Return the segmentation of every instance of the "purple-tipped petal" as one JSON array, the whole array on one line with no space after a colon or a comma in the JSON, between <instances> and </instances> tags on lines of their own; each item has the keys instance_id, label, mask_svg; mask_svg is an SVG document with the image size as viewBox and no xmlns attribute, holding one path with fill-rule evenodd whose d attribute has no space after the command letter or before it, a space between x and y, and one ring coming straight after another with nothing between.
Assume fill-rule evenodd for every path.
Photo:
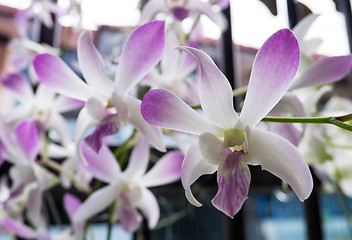
<instances>
[{"instance_id":1,"label":"purple-tipped petal","mask_svg":"<svg viewBox=\"0 0 352 240\"><path fill-rule=\"evenodd\" d=\"M294 145L297 147L300 143L303 136L303 131L302 129L298 129L294 124L290 123L270 123L270 131L274 132L288 140Z\"/></svg>"},{"instance_id":2,"label":"purple-tipped petal","mask_svg":"<svg viewBox=\"0 0 352 240\"><path fill-rule=\"evenodd\" d=\"M208 161L204 160L199 150L197 143L190 147L186 154L185 158L182 165L182 173L181 178L182 184L185 190L185 194L188 201L192 204L196 206L202 206L202 204L197 201L194 197L191 191L191 185L201 176L207 174L211 174L216 171L218 166L210 163Z\"/></svg>"},{"instance_id":3,"label":"purple-tipped petal","mask_svg":"<svg viewBox=\"0 0 352 240\"><path fill-rule=\"evenodd\" d=\"M181 48L184 49L195 57L199 64L201 73L200 72L201 77L199 85L199 96L202 108L204 112L208 119L221 126L225 128L229 128L233 127L238 118L238 116L234 109L233 102L233 92L229 83L229 82L222 72L220 71L211 58L204 52L200 50L194 48L186 47Z\"/></svg>"},{"instance_id":4,"label":"purple-tipped petal","mask_svg":"<svg viewBox=\"0 0 352 240\"><path fill-rule=\"evenodd\" d=\"M315 86L320 85L332 83L342 79L346 74L350 72L352 64L352 55L348 55L346 56L342 56L326 57L318 60L310 67L297 79L291 84L290 90L311 86Z\"/></svg>"},{"instance_id":5,"label":"purple-tipped petal","mask_svg":"<svg viewBox=\"0 0 352 240\"><path fill-rule=\"evenodd\" d=\"M119 63L116 70L115 83L117 88L120 93L126 93L139 81L158 63L162 56L165 42L165 27L163 21L153 21L139 27L132 33L128 39L121 55Z\"/></svg>"},{"instance_id":6,"label":"purple-tipped petal","mask_svg":"<svg viewBox=\"0 0 352 240\"><path fill-rule=\"evenodd\" d=\"M204 118L185 103L178 97L174 94L169 91L161 89L156 89L148 92L144 97L141 107L141 111L142 115L146 121L150 124L157 126L174 130L179 131L190 133L199 134L203 132L215 132L214 127Z\"/></svg>"},{"instance_id":7,"label":"purple-tipped petal","mask_svg":"<svg viewBox=\"0 0 352 240\"><path fill-rule=\"evenodd\" d=\"M153 167L153 168L148 171L143 178L143 182L144 186L149 187L153 187L171 183L180 179L181 175L182 168L182 164L184 157L183 153L176 151L171 151L166 154L161 158L159 160Z\"/></svg>"},{"instance_id":8,"label":"purple-tipped petal","mask_svg":"<svg viewBox=\"0 0 352 240\"><path fill-rule=\"evenodd\" d=\"M130 113L130 117L128 118L128 122L129 122L146 138L148 142L158 150L164 152L166 151L165 145L163 139L161 131L158 127L152 126L142 117L141 110L141 101L137 99L132 97L126 96L128 106Z\"/></svg>"},{"instance_id":9,"label":"purple-tipped petal","mask_svg":"<svg viewBox=\"0 0 352 240\"><path fill-rule=\"evenodd\" d=\"M24 99L28 100L33 98L33 91L29 82L23 74L19 73L7 73L2 76L2 85L16 94L16 96L21 97L19 98Z\"/></svg>"},{"instance_id":10,"label":"purple-tipped petal","mask_svg":"<svg viewBox=\"0 0 352 240\"><path fill-rule=\"evenodd\" d=\"M254 128L249 128L247 136L248 136L248 157L247 159L249 164L260 164L262 168L270 172L280 178L292 187L292 188L300 200L303 201L309 197L313 187L313 182L311 174L307 164L298 151L296 147L287 140L277 134Z\"/></svg>"},{"instance_id":11,"label":"purple-tipped petal","mask_svg":"<svg viewBox=\"0 0 352 240\"><path fill-rule=\"evenodd\" d=\"M89 172L95 177L105 182L111 182L119 176L121 171L116 159L112 153L107 146L103 145L98 153L93 150L88 146L86 144L82 144L82 152L88 164L81 166Z\"/></svg>"},{"instance_id":12,"label":"purple-tipped petal","mask_svg":"<svg viewBox=\"0 0 352 240\"><path fill-rule=\"evenodd\" d=\"M240 210L244 202L247 198L248 194L251 177L250 171L247 164L243 159L247 156L243 151L237 152L235 151L227 157L224 163L218 170L218 190L215 197L212 200L213 205L218 209L223 212L230 217L233 218L236 213Z\"/></svg>"},{"instance_id":13,"label":"purple-tipped petal","mask_svg":"<svg viewBox=\"0 0 352 240\"><path fill-rule=\"evenodd\" d=\"M283 96L289 87L298 69L300 58L300 52L296 38L289 29L282 29L273 34L263 45L257 53L254 63L243 108L241 113L240 118L247 126L255 126L278 102Z\"/></svg>"},{"instance_id":14,"label":"purple-tipped petal","mask_svg":"<svg viewBox=\"0 0 352 240\"><path fill-rule=\"evenodd\" d=\"M150 152L150 148L149 144L143 136L139 135L138 140L130 156L128 165L125 171L124 170L124 175L129 178L136 178L140 177L146 172L149 162Z\"/></svg>"},{"instance_id":15,"label":"purple-tipped petal","mask_svg":"<svg viewBox=\"0 0 352 240\"><path fill-rule=\"evenodd\" d=\"M84 102L82 101L70 98L60 95L55 100L54 105L55 105L54 107L57 111L61 113L71 111L76 110L84 106Z\"/></svg>"},{"instance_id":16,"label":"purple-tipped petal","mask_svg":"<svg viewBox=\"0 0 352 240\"><path fill-rule=\"evenodd\" d=\"M65 210L68 215L70 219L72 219L75 213L80 206L81 204L81 200L75 196L69 193L66 193L63 198L63 203Z\"/></svg>"},{"instance_id":17,"label":"purple-tipped petal","mask_svg":"<svg viewBox=\"0 0 352 240\"><path fill-rule=\"evenodd\" d=\"M157 199L151 191L147 189L142 189L142 195L141 199L138 204L138 206L143 213L146 218L148 222L148 227L153 229L156 225L159 219L160 215L160 211Z\"/></svg>"},{"instance_id":18,"label":"purple-tipped petal","mask_svg":"<svg viewBox=\"0 0 352 240\"><path fill-rule=\"evenodd\" d=\"M76 211L73 217L73 222L83 222L87 220L96 214L107 208L117 197L118 193L118 189L116 185L109 185L107 186L102 188L96 191L87 198Z\"/></svg>"},{"instance_id":19,"label":"purple-tipped petal","mask_svg":"<svg viewBox=\"0 0 352 240\"><path fill-rule=\"evenodd\" d=\"M38 132L37 128L34 122L30 120L26 120L22 122L16 127L16 134L18 142L21 148L29 159L32 161L34 161L36 157L40 150Z\"/></svg>"},{"instance_id":20,"label":"purple-tipped petal","mask_svg":"<svg viewBox=\"0 0 352 240\"><path fill-rule=\"evenodd\" d=\"M55 91L63 95L76 99L84 101L88 99L91 96L93 96L91 89L65 64L59 57L49 54L38 54L33 61L33 65L40 82Z\"/></svg>"},{"instance_id":21,"label":"purple-tipped petal","mask_svg":"<svg viewBox=\"0 0 352 240\"><path fill-rule=\"evenodd\" d=\"M91 36L90 32L82 32L79 38L77 48L78 60L81 71L84 78L91 87L98 90L103 93L108 92L113 88L113 84L112 80L107 77L105 70L104 62L102 57L94 45Z\"/></svg>"},{"instance_id":22,"label":"purple-tipped petal","mask_svg":"<svg viewBox=\"0 0 352 240\"><path fill-rule=\"evenodd\" d=\"M1 221L0 223L2 227L16 235L22 238L36 238L37 236L36 232L34 230L20 222L16 220L6 217L4 217Z\"/></svg>"}]
</instances>

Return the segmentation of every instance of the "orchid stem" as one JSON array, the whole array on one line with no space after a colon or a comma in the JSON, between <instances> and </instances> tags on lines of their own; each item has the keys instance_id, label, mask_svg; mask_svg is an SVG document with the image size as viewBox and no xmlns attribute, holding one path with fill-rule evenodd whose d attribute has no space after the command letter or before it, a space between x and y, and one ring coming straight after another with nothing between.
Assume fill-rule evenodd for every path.
<instances>
[{"instance_id":1,"label":"orchid stem","mask_svg":"<svg viewBox=\"0 0 352 240\"><path fill-rule=\"evenodd\" d=\"M344 115L335 117L295 117L291 118L281 117L266 117L262 119L262 121L267 122L273 122L292 123L303 123L324 124L332 124L346 130L351 131L352 131L352 126L348 124L344 123L345 122L352 120L352 114L346 114L348 115Z\"/></svg>"},{"instance_id":2,"label":"orchid stem","mask_svg":"<svg viewBox=\"0 0 352 240\"><path fill-rule=\"evenodd\" d=\"M234 97L237 96L241 95L246 93L248 88L248 85L244 86L237 88L234 90L233 91L233 95Z\"/></svg>"},{"instance_id":3,"label":"orchid stem","mask_svg":"<svg viewBox=\"0 0 352 240\"><path fill-rule=\"evenodd\" d=\"M64 169L58 164L55 162L48 159L46 159L42 161L42 164L46 166L64 174L79 188L86 193L89 194L91 193L91 189L85 185L80 182L73 174L68 171Z\"/></svg>"}]
</instances>

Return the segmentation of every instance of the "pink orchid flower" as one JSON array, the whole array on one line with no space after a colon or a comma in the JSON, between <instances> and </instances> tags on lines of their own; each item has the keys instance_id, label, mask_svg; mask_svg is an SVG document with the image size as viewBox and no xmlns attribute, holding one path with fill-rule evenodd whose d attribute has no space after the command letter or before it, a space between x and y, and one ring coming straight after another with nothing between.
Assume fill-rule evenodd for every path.
<instances>
[{"instance_id":1,"label":"pink orchid flower","mask_svg":"<svg viewBox=\"0 0 352 240\"><path fill-rule=\"evenodd\" d=\"M235 112L233 104L233 94L230 84L226 78L207 54L199 50L187 47L183 48L196 58L200 66L201 78L199 85L199 96L205 118L196 112L175 95L166 90L153 90L145 95L141 107L142 115L150 124L166 128L199 135L199 141L192 145L186 154L182 169L182 182L187 199L195 206L201 206L201 203L196 200L191 191L191 185L202 175L217 172L218 190L212 202L215 207L232 217L239 211L247 197L251 178L248 164L259 165L288 183L302 202L309 196L313 186L312 177L308 167L295 146L281 136L261 129L256 126L277 103L288 89L296 73L299 64L300 54L297 40L289 29L282 29L271 36L258 51L255 59L243 108L240 116Z\"/></svg>"},{"instance_id":2,"label":"pink orchid flower","mask_svg":"<svg viewBox=\"0 0 352 240\"><path fill-rule=\"evenodd\" d=\"M77 126L75 138L79 145L85 133L90 127L97 126L94 132L84 140L95 150L99 151L103 137L117 133L121 123L130 123L142 133L145 135L151 144L161 151L165 151L165 147L163 141L161 131L157 128L148 124L141 115L140 110L140 105L141 101L129 94L131 89L158 63L163 53L165 38L165 33L164 22L160 21L154 21L138 27L129 37L125 45L118 64L115 75L115 81L111 80L106 73L103 59L95 47L88 32L83 32L79 38L78 47L78 59L81 71L87 83L83 81L58 57L48 54L37 55L34 61L34 68L38 76L41 83L63 95L86 102L85 106L79 114L77 121Z\"/></svg>"},{"instance_id":3,"label":"pink orchid flower","mask_svg":"<svg viewBox=\"0 0 352 240\"><path fill-rule=\"evenodd\" d=\"M137 143L132 152L126 170L122 172L114 156L107 146L103 145L98 154L85 145L82 145L84 154L88 164L85 168L97 178L109 184L98 190L88 197L88 198L79 208L75 213L73 218L74 222L81 222L89 218L105 209L111 204L115 202L115 213L120 221L123 229L128 232L133 232L138 228L139 224L142 219L140 214L138 213L137 208L141 210L149 223L149 227L152 228L157 224L160 212L157 200L153 194L148 188L167 184L175 181L179 179L181 175L181 166L184 156L180 151L171 151L166 154L146 173L149 161L149 144L144 138L140 136Z\"/></svg>"}]
</instances>

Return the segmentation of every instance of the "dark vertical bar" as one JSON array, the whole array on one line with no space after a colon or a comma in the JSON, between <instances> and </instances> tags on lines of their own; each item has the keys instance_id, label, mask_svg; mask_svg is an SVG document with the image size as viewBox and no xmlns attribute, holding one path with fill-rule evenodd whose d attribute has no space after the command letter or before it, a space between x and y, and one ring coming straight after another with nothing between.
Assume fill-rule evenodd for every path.
<instances>
[{"instance_id":1,"label":"dark vertical bar","mask_svg":"<svg viewBox=\"0 0 352 240\"><path fill-rule=\"evenodd\" d=\"M223 67L222 71L228 79L230 83L232 88L234 89L236 88L235 69L234 50L233 46L232 33L231 16L230 5L228 8L223 10L223 12L228 22L228 26L227 30L223 33L222 38L222 47ZM243 210L240 210L234 217L233 219L227 217L225 230L226 232L226 239L232 240L239 239L243 240L245 237L244 225L243 216ZM234 102L234 106L237 106L236 102Z\"/></svg>"},{"instance_id":2,"label":"dark vertical bar","mask_svg":"<svg viewBox=\"0 0 352 240\"><path fill-rule=\"evenodd\" d=\"M297 9L294 0L287 0L288 15L289 21L289 26L291 30L298 22L298 20Z\"/></svg>"},{"instance_id":3,"label":"dark vertical bar","mask_svg":"<svg viewBox=\"0 0 352 240\"><path fill-rule=\"evenodd\" d=\"M312 240L323 240L322 228L321 223L321 218L319 205L319 195L318 191L319 187L319 182L313 172L314 187L310 197L303 203L306 222L307 234L307 239Z\"/></svg>"}]
</instances>

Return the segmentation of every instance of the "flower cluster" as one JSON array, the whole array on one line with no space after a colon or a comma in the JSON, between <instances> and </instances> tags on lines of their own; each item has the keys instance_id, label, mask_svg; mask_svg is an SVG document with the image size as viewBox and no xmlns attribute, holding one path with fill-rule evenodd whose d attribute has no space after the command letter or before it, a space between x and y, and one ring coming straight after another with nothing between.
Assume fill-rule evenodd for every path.
<instances>
[{"instance_id":1,"label":"flower cluster","mask_svg":"<svg viewBox=\"0 0 352 240\"><path fill-rule=\"evenodd\" d=\"M306 32L319 16L312 14L305 18L293 29L281 29L268 38L256 54L241 111L236 113L233 100L235 93L228 80L212 59L198 44L201 37L200 15L206 15L224 31L228 26L221 10L229 6L229 1L170 0L150 0L143 9L140 24L129 35L112 69L95 46L90 31L81 31L77 46L78 66L75 70L64 61L58 49L32 42L27 35L28 21L33 17L40 19L49 27L53 25L50 12L64 18L74 8L79 9L80 1L72 1L72 6L64 11L48 0L35 0L28 9L19 12L16 18L21 38L11 42L13 70L2 75L0 89L7 94L0 95L0 161L10 165L9 174L0 180L1 230L23 238L50 239L83 239L86 226L92 218L102 211L109 209L110 223L118 221L126 232L136 232L144 216L150 228L157 226L160 215L158 200L150 188L167 184L181 180L187 200L196 207L202 206L190 188L201 175L217 173L218 189L211 202L218 209L231 218L241 209L248 196L251 179L250 165L259 165L289 185L301 201L308 198L313 188L312 176L308 164L312 164L322 178L338 184L346 194L351 195L352 170L349 161L350 151L350 124L352 107L350 100L336 96L325 98L332 90L332 84L343 78L349 72L352 65L352 56L315 57L314 53L319 40L306 38ZM44 194L57 184L68 190L62 200L71 224L69 228L54 235L47 230L48 225L42 211ZM116 147L111 138L127 128L133 129ZM72 137L67 111L77 113ZM151 161L151 147L164 154L155 162ZM165 142L166 136L174 140L178 146L171 149ZM80 199L72 193L72 188L86 196ZM191 29L184 29L184 21L192 21ZM317 123L331 123L338 126L323 126ZM92 187L98 182L102 187Z\"/></svg>"}]
</instances>

